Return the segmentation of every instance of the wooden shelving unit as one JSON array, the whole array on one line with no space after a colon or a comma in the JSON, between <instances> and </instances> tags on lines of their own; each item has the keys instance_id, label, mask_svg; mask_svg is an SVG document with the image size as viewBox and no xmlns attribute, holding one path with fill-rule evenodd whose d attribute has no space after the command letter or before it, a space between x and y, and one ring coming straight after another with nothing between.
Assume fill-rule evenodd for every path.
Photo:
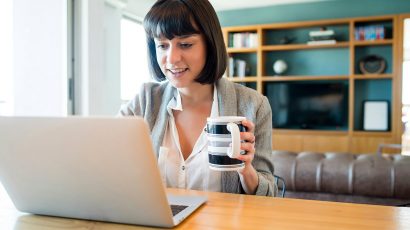
<instances>
[{"instance_id":1,"label":"wooden shelving unit","mask_svg":"<svg viewBox=\"0 0 410 230\"><path fill-rule=\"evenodd\" d=\"M349 76L265 76L267 77L262 77L262 81L265 82L274 82L293 81L299 81L303 80L305 81L307 80L312 81L319 80L317 81L324 80L330 80L328 79L335 80L348 80L349 78ZM231 79L234 80L236 79Z\"/></svg>"},{"instance_id":2,"label":"wooden shelving unit","mask_svg":"<svg viewBox=\"0 0 410 230\"><path fill-rule=\"evenodd\" d=\"M362 74L359 74L351 76L355 79L389 79L393 78L393 75L391 74L364 74L366 75Z\"/></svg>"},{"instance_id":3,"label":"wooden shelving unit","mask_svg":"<svg viewBox=\"0 0 410 230\"><path fill-rule=\"evenodd\" d=\"M270 100L274 117L279 116L273 100L274 96L272 91L277 85L298 84L307 84L305 85L336 82L347 85L347 111L345 111L346 125L339 127L325 128L320 130L300 128L283 128L273 127L273 148L278 150L299 151L315 151L322 152L326 151L360 153L374 153L380 143L400 143L400 134L401 104L400 99L395 92L401 87L401 79L399 81L397 60L399 60L397 50L400 32L398 26L398 16L394 15L382 16L295 22L232 27L223 28L228 53L232 58L244 59L250 66L248 76L240 77L229 77L229 79L255 89L259 92L267 96ZM369 100L384 100L389 101L388 131L367 131L363 129L363 113L362 102ZM371 54L382 56L387 62L387 69L382 74L362 74L358 66L359 61L364 57ZM318 30L324 27L334 30L336 34L336 44L307 45L309 31ZM385 35L384 39L374 40L355 40L355 29L360 26L384 25ZM232 41L234 33L257 33L257 44L252 47L233 48ZM288 71L278 77L272 69L272 65L276 59L284 59L288 64ZM288 43L283 41L284 37L288 39ZM227 77L232 70L228 68Z\"/></svg>"},{"instance_id":4,"label":"wooden shelving unit","mask_svg":"<svg viewBox=\"0 0 410 230\"><path fill-rule=\"evenodd\" d=\"M236 78L230 79L234 82L256 82L258 78L253 76L248 76L246 77L240 78Z\"/></svg>"},{"instance_id":5,"label":"wooden shelving unit","mask_svg":"<svg viewBox=\"0 0 410 230\"><path fill-rule=\"evenodd\" d=\"M288 45L274 45L262 46L262 51L272 51L291 50L296 50L311 49L315 49L334 48L339 48L348 47L350 43L346 42L339 42L335 44L331 44L311 45L304 44Z\"/></svg>"},{"instance_id":6,"label":"wooden shelving unit","mask_svg":"<svg viewBox=\"0 0 410 230\"><path fill-rule=\"evenodd\" d=\"M227 52L230 53L250 53L257 52L257 49L255 48L227 48Z\"/></svg>"}]
</instances>

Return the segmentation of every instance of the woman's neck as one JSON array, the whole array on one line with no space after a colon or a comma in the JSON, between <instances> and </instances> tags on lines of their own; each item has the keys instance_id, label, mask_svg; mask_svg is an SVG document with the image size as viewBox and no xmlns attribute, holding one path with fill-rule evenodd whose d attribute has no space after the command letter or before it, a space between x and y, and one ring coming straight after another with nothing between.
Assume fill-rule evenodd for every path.
<instances>
[{"instance_id":1,"label":"woman's neck","mask_svg":"<svg viewBox=\"0 0 410 230\"><path fill-rule=\"evenodd\" d=\"M178 89L179 92L181 96L182 104L185 105L189 105L200 104L204 102L208 102L213 100L213 87L215 87L211 84L201 84L197 83L194 87L186 88L182 88Z\"/></svg>"}]
</instances>

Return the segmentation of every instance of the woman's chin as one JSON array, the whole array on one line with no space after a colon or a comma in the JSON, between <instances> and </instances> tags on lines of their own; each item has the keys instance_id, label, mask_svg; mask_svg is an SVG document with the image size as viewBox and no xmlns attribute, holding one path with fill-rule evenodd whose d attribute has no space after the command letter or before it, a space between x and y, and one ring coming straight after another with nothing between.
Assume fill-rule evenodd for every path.
<instances>
[{"instance_id":1,"label":"woman's chin","mask_svg":"<svg viewBox=\"0 0 410 230\"><path fill-rule=\"evenodd\" d=\"M168 81L176 88L184 88L188 86L189 84L189 82L184 78L172 76L167 76Z\"/></svg>"},{"instance_id":2,"label":"woman's chin","mask_svg":"<svg viewBox=\"0 0 410 230\"><path fill-rule=\"evenodd\" d=\"M183 88L187 87L188 84L186 82L176 79L172 78L168 78L169 81L173 87L178 88Z\"/></svg>"}]
</instances>

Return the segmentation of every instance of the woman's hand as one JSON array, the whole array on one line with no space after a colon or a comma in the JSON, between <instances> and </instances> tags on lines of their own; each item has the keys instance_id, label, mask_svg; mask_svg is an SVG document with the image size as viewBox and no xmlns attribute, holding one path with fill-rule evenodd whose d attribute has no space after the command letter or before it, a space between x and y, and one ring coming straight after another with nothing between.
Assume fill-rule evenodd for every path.
<instances>
[{"instance_id":1,"label":"woman's hand","mask_svg":"<svg viewBox=\"0 0 410 230\"><path fill-rule=\"evenodd\" d=\"M246 132L240 132L241 140L245 141L241 145L241 149L246 151L246 154L237 156L237 159L244 161L245 167L242 169L238 170L240 177L241 183L243 188L247 194L255 194L256 190L258 186L259 182L258 176L256 171L252 165L252 162L254 158L255 152L255 137L254 133L255 127L254 123L248 120L242 121L242 125L246 127Z\"/></svg>"},{"instance_id":2,"label":"woman's hand","mask_svg":"<svg viewBox=\"0 0 410 230\"><path fill-rule=\"evenodd\" d=\"M254 158L255 150L255 141L254 130L255 126L254 123L248 120L244 120L243 122L242 120L242 125L246 127L247 132L242 132L240 133L240 137L243 142L241 144L241 150L247 151L246 152L246 154L238 156L237 159L244 161L245 165L245 169L247 167L253 166L251 164Z\"/></svg>"}]
</instances>

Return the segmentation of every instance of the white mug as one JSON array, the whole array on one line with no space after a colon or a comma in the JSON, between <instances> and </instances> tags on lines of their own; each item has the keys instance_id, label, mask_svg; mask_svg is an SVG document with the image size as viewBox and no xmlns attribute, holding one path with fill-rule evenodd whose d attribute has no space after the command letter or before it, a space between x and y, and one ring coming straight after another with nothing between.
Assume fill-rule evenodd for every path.
<instances>
[{"instance_id":1,"label":"white mug","mask_svg":"<svg viewBox=\"0 0 410 230\"><path fill-rule=\"evenodd\" d=\"M207 124L206 129L208 141L208 149L209 167L214 170L223 171L232 171L244 168L244 162L240 160L236 159L239 155L246 153L241 148L240 132L246 131L244 127L241 122L247 119L245 117L235 116L221 116L219 117L213 117L207 118Z\"/></svg>"}]
</instances>

